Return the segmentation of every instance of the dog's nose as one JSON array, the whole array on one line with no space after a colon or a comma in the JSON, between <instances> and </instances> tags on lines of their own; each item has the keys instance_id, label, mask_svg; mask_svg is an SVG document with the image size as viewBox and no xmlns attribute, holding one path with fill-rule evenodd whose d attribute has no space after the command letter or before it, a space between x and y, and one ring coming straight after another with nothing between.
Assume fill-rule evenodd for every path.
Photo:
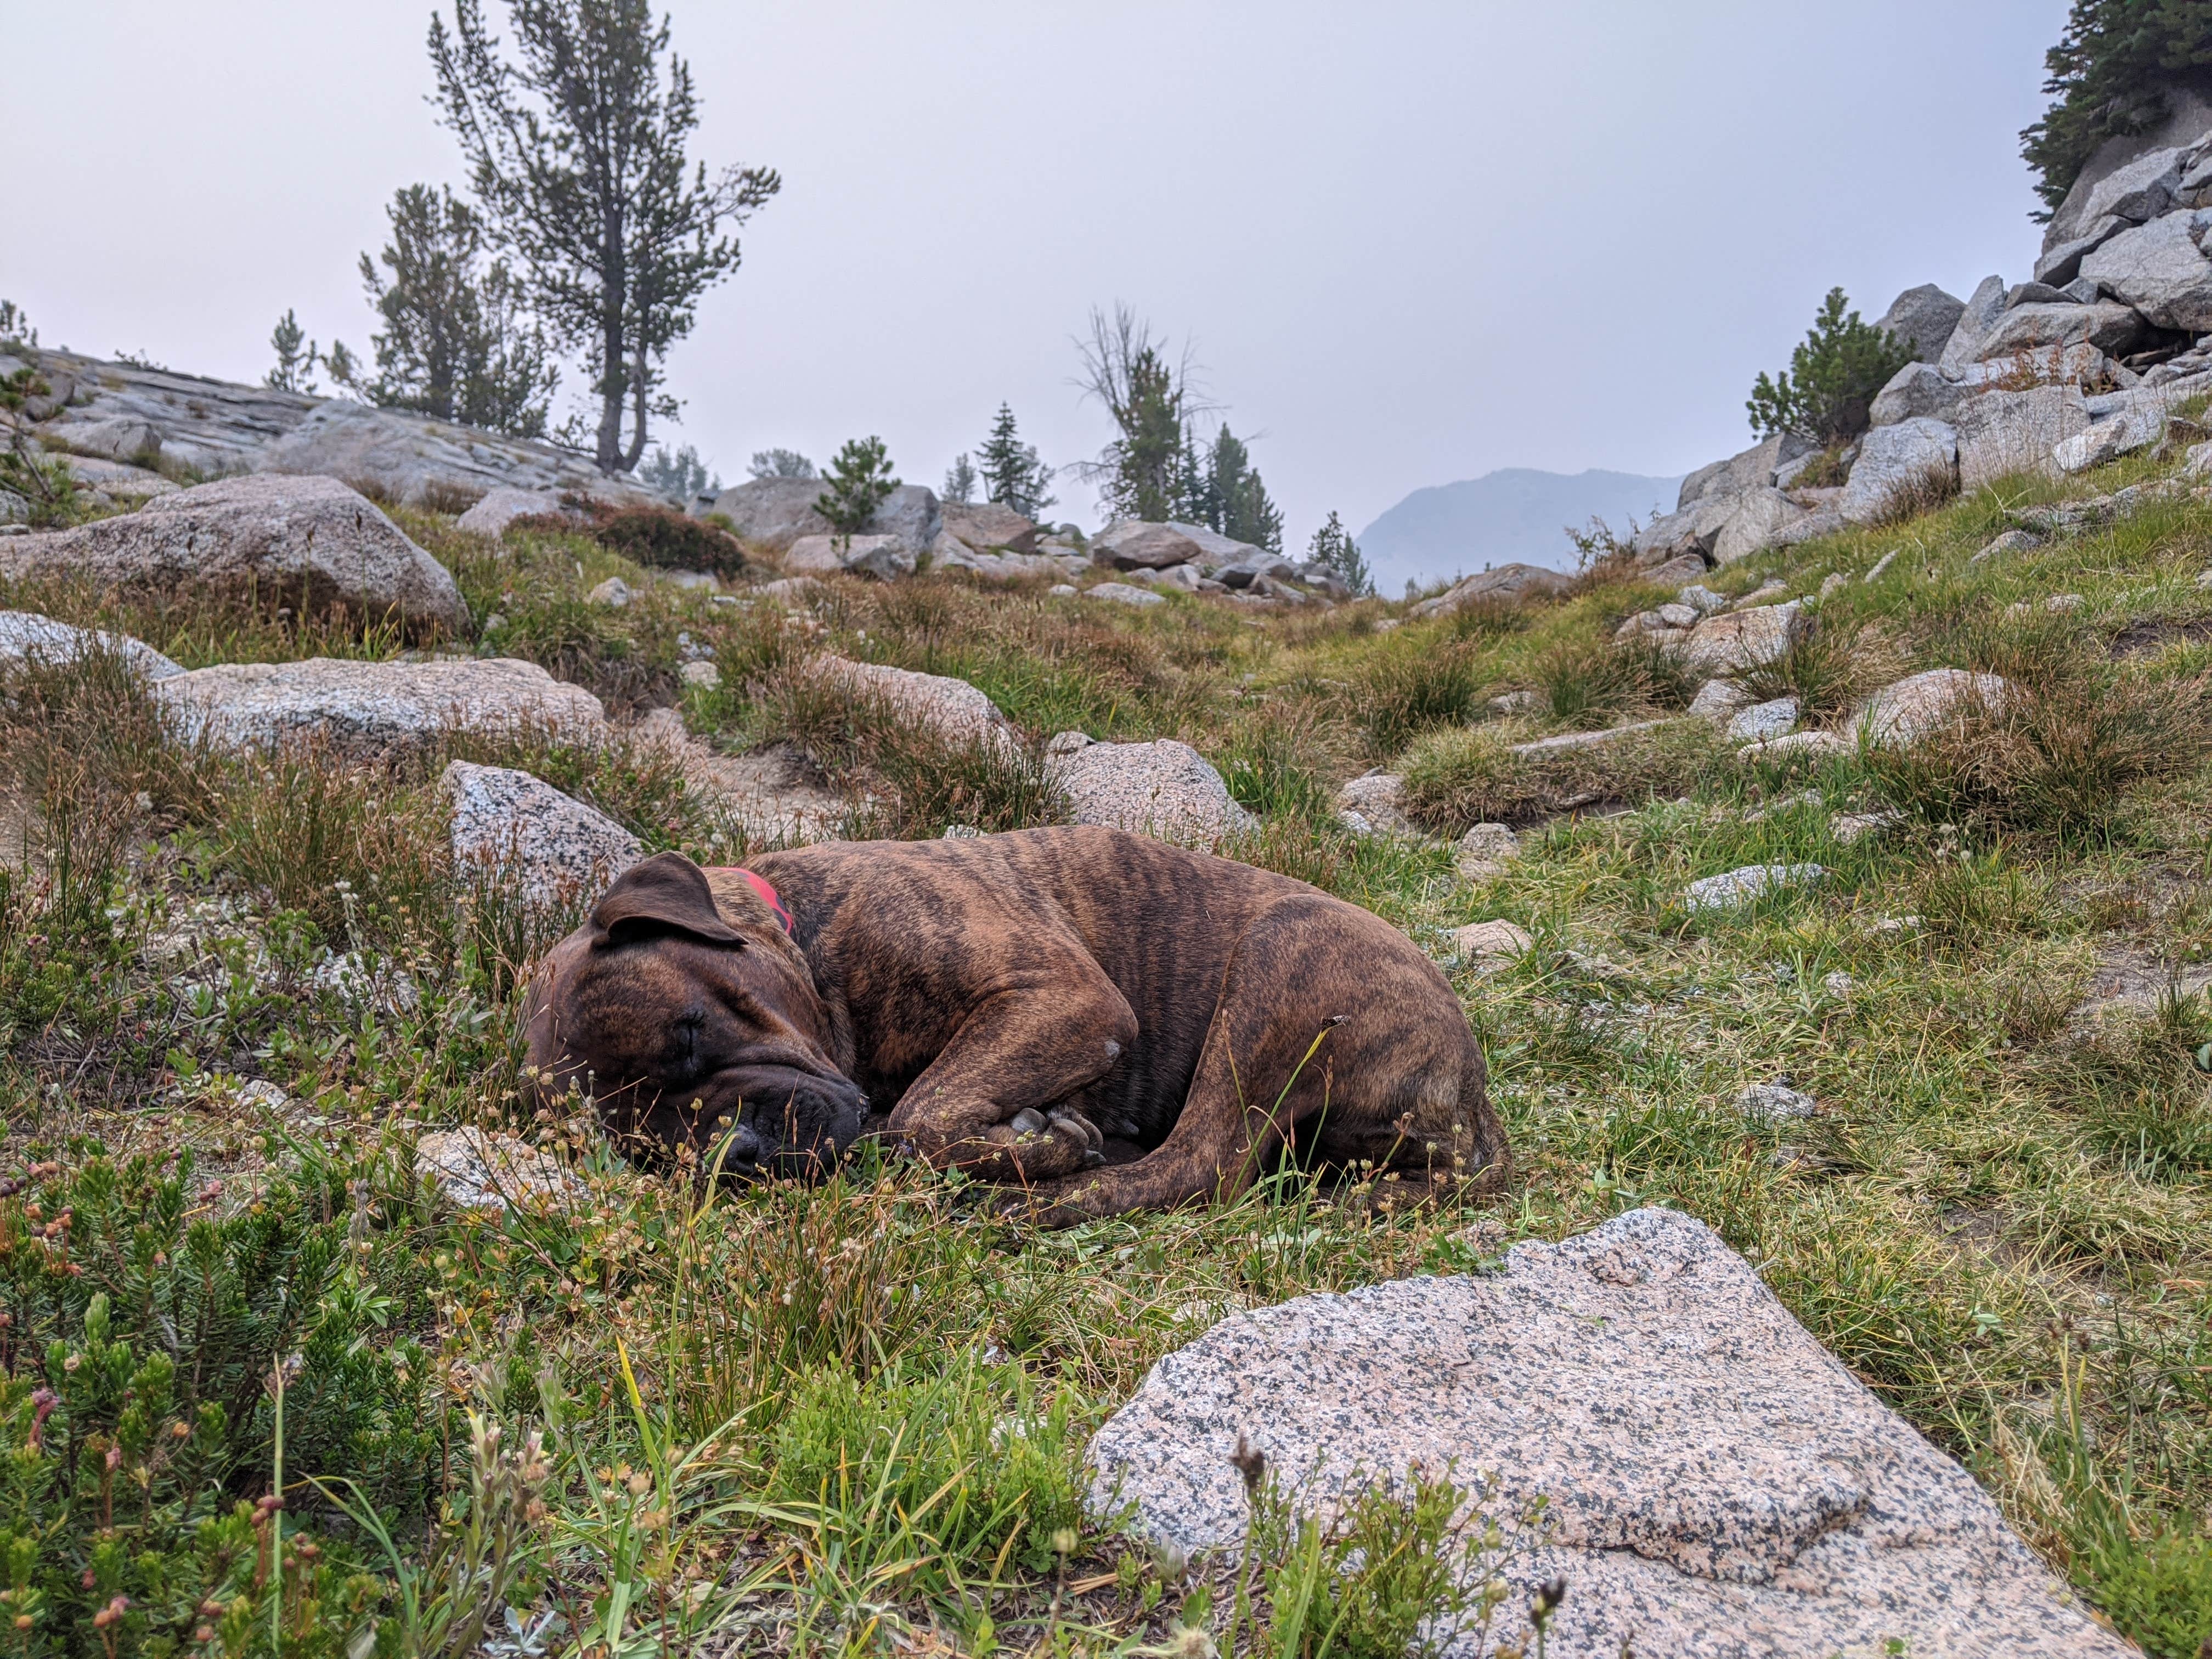
<instances>
[{"instance_id":1,"label":"dog's nose","mask_svg":"<svg viewBox=\"0 0 2212 1659\"><path fill-rule=\"evenodd\" d=\"M763 1146L757 1134L750 1126L740 1125L730 1138L726 1162L728 1166L741 1170L750 1170L757 1165Z\"/></svg>"}]
</instances>

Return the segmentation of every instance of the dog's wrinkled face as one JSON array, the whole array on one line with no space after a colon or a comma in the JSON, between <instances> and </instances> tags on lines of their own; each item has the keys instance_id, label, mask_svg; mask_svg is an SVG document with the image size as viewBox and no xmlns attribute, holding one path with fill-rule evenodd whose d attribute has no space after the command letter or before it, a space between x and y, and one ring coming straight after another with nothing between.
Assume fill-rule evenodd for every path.
<instances>
[{"instance_id":1,"label":"dog's wrinkled face","mask_svg":"<svg viewBox=\"0 0 2212 1659\"><path fill-rule=\"evenodd\" d=\"M662 854L634 867L611 886L585 926L554 948L532 988L527 1061L538 1088L557 1096L574 1087L587 1090L617 1137L714 1150L728 1137L723 1168L738 1175L808 1175L829 1167L862 1131L866 1103L831 1059L829 1023L802 956L778 936L740 933L720 916L702 872L679 854Z\"/></svg>"}]
</instances>

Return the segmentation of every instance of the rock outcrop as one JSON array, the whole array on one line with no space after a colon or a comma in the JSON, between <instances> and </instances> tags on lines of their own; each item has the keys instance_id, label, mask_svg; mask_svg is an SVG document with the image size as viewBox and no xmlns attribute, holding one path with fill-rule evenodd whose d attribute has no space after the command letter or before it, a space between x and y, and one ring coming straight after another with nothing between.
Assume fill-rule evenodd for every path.
<instances>
[{"instance_id":1,"label":"rock outcrop","mask_svg":"<svg viewBox=\"0 0 2212 1659\"><path fill-rule=\"evenodd\" d=\"M450 572L403 533L374 504L345 484L330 477L259 476L225 479L154 499L137 512L64 530L0 539L0 574L10 577L76 576L103 585L164 593L204 588L317 611L339 605L369 620L395 619L413 632L465 628L467 611Z\"/></svg>"},{"instance_id":2,"label":"rock outcrop","mask_svg":"<svg viewBox=\"0 0 2212 1659\"><path fill-rule=\"evenodd\" d=\"M1625 1651L1715 1659L1751 1655L1918 1654L2122 1659L2132 1650L2073 1602L1967 1473L1876 1399L1790 1316L1750 1267L1701 1222L1672 1211L1644 1208L1559 1244L1519 1243L1494 1274L1401 1280L1235 1315L1164 1360L1091 1441L1091 1506L1101 1515L1130 1505L1139 1534L1187 1553L1238 1550L1247 1527L1246 1486L1233 1459L1241 1437L1304 1511L1327 1510L1361 1485L1449 1469L1503 1537L1477 1566L1518 1589L1488 1632L1492 1643L1527 1643L1526 1593L1561 1575L1569 1588L1547 1633L1547 1650L1559 1659L1613 1659Z\"/></svg>"},{"instance_id":3,"label":"rock outcrop","mask_svg":"<svg viewBox=\"0 0 2212 1659\"><path fill-rule=\"evenodd\" d=\"M447 732L540 735L568 744L603 742L607 728L599 700L580 687L556 681L534 663L506 659L376 662L316 658L295 662L224 665L194 671L155 682L155 696L173 712L184 735L223 749L273 749L289 743L323 742L341 754L372 757L430 746Z\"/></svg>"},{"instance_id":4,"label":"rock outcrop","mask_svg":"<svg viewBox=\"0 0 2212 1659\"><path fill-rule=\"evenodd\" d=\"M1414 619L1454 613L1475 604L1510 605L1559 597L1565 592L1573 579L1559 572L1520 562L1504 564L1462 579L1444 592L1414 605L1408 614Z\"/></svg>"},{"instance_id":5,"label":"rock outcrop","mask_svg":"<svg viewBox=\"0 0 2212 1659\"><path fill-rule=\"evenodd\" d=\"M855 701L874 704L894 720L927 732L951 748L984 748L1004 758L1020 753L1019 738L987 694L965 680L855 661L829 653L808 659L805 671L820 684L833 687Z\"/></svg>"}]
</instances>

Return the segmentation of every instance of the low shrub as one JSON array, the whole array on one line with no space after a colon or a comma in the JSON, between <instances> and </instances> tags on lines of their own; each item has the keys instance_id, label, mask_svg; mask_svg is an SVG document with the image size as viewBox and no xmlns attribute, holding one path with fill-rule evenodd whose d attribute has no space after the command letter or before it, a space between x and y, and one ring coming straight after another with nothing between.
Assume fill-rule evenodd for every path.
<instances>
[{"instance_id":1,"label":"low shrub","mask_svg":"<svg viewBox=\"0 0 2212 1659\"><path fill-rule=\"evenodd\" d=\"M1547 648L1532 664L1530 672L1553 719L1576 730L1595 730L1612 725L1623 716L1646 708L1653 702L1654 688L1650 672L1650 653L1637 653L1592 635L1566 639Z\"/></svg>"},{"instance_id":2,"label":"low shrub","mask_svg":"<svg viewBox=\"0 0 2212 1659\"><path fill-rule=\"evenodd\" d=\"M1370 657L1353 687L1353 710L1371 757L1387 760L1419 734L1435 726L1455 724L1472 717L1485 687L1480 662L1468 643L1457 639L1439 642L1431 637L1407 637L1402 633Z\"/></svg>"},{"instance_id":3,"label":"low shrub","mask_svg":"<svg viewBox=\"0 0 2212 1659\"><path fill-rule=\"evenodd\" d=\"M410 1522L426 1516L442 1478L443 1410L433 1359L411 1336L433 1323L423 1270L404 1242L373 1224L368 1192L389 1182L366 1164L318 1161L264 1180L250 1203L218 1204L223 1183L201 1184L189 1152L118 1164L89 1146L0 1180L0 1290L9 1316L0 1333L0 1418L10 1449L0 1467L0 1565L20 1652L40 1656L248 1650L268 1628L272 1599L282 1595L286 1652L334 1659L368 1631L385 1586L351 1568L346 1544L289 1518L317 1514L310 1474L347 1474L366 1503ZM281 1515L286 1571L274 1571ZM281 1399L284 1429L281 1468L276 1443Z\"/></svg>"},{"instance_id":4,"label":"low shrub","mask_svg":"<svg viewBox=\"0 0 2212 1659\"><path fill-rule=\"evenodd\" d=\"M2001 708L1978 707L1911 745L1870 751L1868 768L1891 800L1929 819L1987 830L2021 829L2072 835L2094 832L2112 823L2128 792L2142 785L2175 778L2190 772L2212 747L2212 684L2205 678L2160 682L2126 674L2100 673L2016 682Z\"/></svg>"},{"instance_id":5,"label":"low shrub","mask_svg":"<svg viewBox=\"0 0 2212 1659\"><path fill-rule=\"evenodd\" d=\"M715 525L665 507L639 505L611 509L601 507L592 519L589 532L600 545L647 568L709 572L732 580L743 574L747 568L741 544L734 536Z\"/></svg>"}]
</instances>

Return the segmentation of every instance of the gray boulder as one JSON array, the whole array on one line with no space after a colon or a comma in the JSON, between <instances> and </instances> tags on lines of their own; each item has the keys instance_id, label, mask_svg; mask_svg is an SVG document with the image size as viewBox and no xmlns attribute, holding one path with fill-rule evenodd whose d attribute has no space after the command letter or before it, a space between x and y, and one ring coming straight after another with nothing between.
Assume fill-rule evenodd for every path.
<instances>
[{"instance_id":1,"label":"gray boulder","mask_svg":"<svg viewBox=\"0 0 2212 1659\"><path fill-rule=\"evenodd\" d=\"M981 747L1010 758L1021 750L1018 736L986 693L963 679L855 661L833 653L824 653L808 659L804 670L808 676L860 702L876 704L899 723L928 732L951 748Z\"/></svg>"},{"instance_id":2,"label":"gray boulder","mask_svg":"<svg viewBox=\"0 0 2212 1659\"><path fill-rule=\"evenodd\" d=\"M569 744L597 744L607 736L604 712L598 700L582 688L556 681L534 663L506 659L376 662L318 658L290 663L224 665L186 672L156 682L154 695L173 713L183 735L226 750L273 749L292 742L320 741L351 756L374 757L434 746L447 732L543 736Z\"/></svg>"},{"instance_id":3,"label":"gray boulder","mask_svg":"<svg viewBox=\"0 0 2212 1659\"><path fill-rule=\"evenodd\" d=\"M1125 519L1114 522L1091 540L1093 557L1118 569L1160 568L1189 562L1208 574L1227 568L1255 566L1272 557L1261 548L1225 537L1202 526L1171 521L1164 524Z\"/></svg>"},{"instance_id":4,"label":"gray boulder","mask_svg":"<svg viewBox=\"0 0 2212 1659\"><path fill-rule=\"evenodd\" d=\"M1085 591L1084 597L1110 601L1138 608L1144 608L1166 602L1160 594L1128 582L1109 581L1098 584Z\"/></svg>"},{"instance_id":5,"label":"gray boulder","mask_svg":"<svg viewBox=\"0 0 2212 1659\"><path fill-rule=\"evenodd\" d=\"M227 479L157 497L137 512L59 532L0 540L0 574L15 578L75 574L98 584L164 592L194 587L252 592L264 603L291 603L319 611L341 606L373 620L394 617L412 632L435 627L457 631L466 624L467 611L451 574L362 495L329 477L252 477Z\"/></svg>"},{"instance_id":6,"label":"gray boulder","mask_svg":"<svg viewBox=\"0 0 2212 1659\"><path fill-rule=\"evenodd\" d=\"M2096 222L2082 234L2051 248L2038 259L2033 270L2039 283L2070 289L2079 287L2081 262L2085 257L2124 230L2130 228L2135 222L2112 216Z\"/></svg>"},{"instance_id":7,"label":"gray boulder","mask_svg":"<svg viewBox=\"0 0 2212 1659\"><path fill-rule=\"evenodd\" d=\"M1875 325L1911 346L1919 358L1931 362L1941 356L1965 309L1965 303L1935 284L1923 284L1901 293Z\"/></svg>"},{"instance_id":8,"label":"gray boulder","mask_svg":"<svg viewBox=\"0 0 2212 1659\"><path fill-rule=\"evenodd\" d=\"M1960 480L1962 489L1971 491L1998 478L2020 472L2051 472L2052 453L2060 442L2088 428L2091 420L2081 392L2073 385L2051 385L2015 392L1987 392L1960 404L1955 412Z\"/></svg>"},{"instance_id":9,"label":"gray boulder","mask_svg":"<svg viewBox=\"0 0 2212 1659\"><path fill-rule=\"evenodd\" d=\"M1640 564L1653 565L1691 554L1710 560L1723 532L1741 506L1743 491L1732 491L1727 494L1705 494L1684 507L1644 526L1631 541L1632 549Z\"/></svg>"},{"instance_id":10,"label":"gray boulder","mask_svg":"<svg viewBox=\"0 0 2212 1659\"><path fill-rule=\"evenodd\" d=\"M494 489L458 517L457 528L497 540L514 520L526 516L563 514L562 492L503 487Z\"/></svg>"},{"instance_id":11,"label":"gray boulder","mask_svg":"<svg viewBox=\"0 0 2212 1659\"><path fill-rule=\"evenodd\" d=\"M1771 662L1782 656L1803 632L1808 623L1798 601L1715 614L1698 622L1674 648L1691 670L1711 675L1726 676Z\"/></svg>"},{"instance_id":12,"label":"gray boulder","mask_svg":"<svg viewBox=\"0 0 2212 1659\"><path fill-rule=\"evenodd\" d=\"M1774 485L1777 471L1788 462L1812 452L1817 446L1793 433L1768 438L1747 450L1696 471L1686 478L1678 496L1678 512L1700 501L1737 495Z\"/></svg>"},{"instance_id":13,"label":"gray boulder","mask_svg":"<svg viewBox=\"0 0 2212 1659\"><path fill-rule=\"evenodd\" d=\"M1735 498L1737 504L1713 543L1711 554L1717 565L1725 566L1780 544L1784 534L1810 514L1777 489L1764 486Z\"/></svg>"},{"instance_id":14,"label":"gray boulder","mask_svg":"<svg viewBox=\"0 0 2212 1659\"><path fill-rule=\"evenodd\" d=\"M1984 277L1964 305L1961 314L1938 361L1938 367L1947 375L1955 376L1980 358L1979 343L2002 314L2007 286L2002 276Z\"/></svg>"},{"instance_id":15,"label":"gray boulder","mask_svg":"<svg viewBox=\"0 0 2212 1659\"><path fill-rule=\"evenodd\" d=\"M771 554L782 554L804 538L828 537L834 529L814 508L825 487L821 480L770 477L751 480L720 493L707 510L728 517L738 538ZM894 536L917 558L928 549L944 526L941 507L933 492L921 485L902 485L890 492L867 525L865 534Z\"/></svg>"},{"instance_id":16,"label":"gray boulder","mask_svg":"<svg viewBox=\"0 0 2212 1659\"><path fill-rule=\"evenodd\" d=\"M1690 883L1685 890L1685 902L1692 912L1725 912L1747 906L1767 896L1795 887L1818 884L1829 872L1817 863L1749 865ZM1795 738L1830 736L1824 733L1796 733L1756 747L1769 754L1780 745Z\"/></svg>"},{"instance_id":17,"label":"gray boulder","mask_svg":"<svg viewBox=\"0 0 2212 1659\"><path fill-rule=\"evenodd\" d=\"M534 907L572 907L588 902L644 854L641 842L617 823L525 771L455 761L441 775L441 787L451 814L450 844L454 872L473 884L497 888Z\"/></svg>"},{"instance_id":18,"label":"gray boulder","mask_svg":"<svg viewBox=\"0 0 2212 1659\"><path fill-rule=\"evenodd\" d=\"M1910 676L1875 692L1860 709L1857 724L1866 743L1878 747L1904 747L1923 740L1942 728L1974 714L2001 710L2013 694L2011 684L1998 675L1942 667Z\"/></svg>"},{"instance_id":19,"label":"gray boulder","mask_svg":"<svg viewBox=\"0 0 2212 1659\"><path fill-rule=\"evenodd\" d=\"M1948 419L1953 409L1972 393L1968 387L1943 375L1932 363L1917 362L1905 365L1874 398L1869 412L1870 423L1876 428L1916 418Z\"/></svg>"},{"instance_id":20,"label":"gray boulder","mask_svg":"<svg viewBox=\"0 0 2212 1659\"><path fill-rule=\"evenodd\" d=\"M784 549L779 563L786 572L796 574L820 574L843 572L888 580L913 574L920 563L914 550L900 535L870 533L842 538L823 532L799 538Z\"/></svg>"},{"instance_id":21,"label":"gray boulder","mask_svg":"<svg viewBox=\"0 0 2212 1659\"><path fill-rule=\"evenodd\" d=\"M2174 213L2117 235L2082 259L2081 273L2159 327L2195 332L2212 330L2212 264L2201 250L2199 240L2212 223L2212 209Z\"/></svg>"},{"instance_id":22,"label":"gray boulder","mask_svg":"<svg viewBox=\"0 0 2212 1659\"><path fill-rule=\"evenodd\" d=\"M92 654L115 654L148 682L166 679L185 672L180 665L142 641L125 635L76 627L36 613L0 610L0 670L30 662L58 666Z\"/></svg>"},{"instance_id":23,"label":"gray boulder","mask_svg":"<svg viewBox=\"0 0 2212 1659\"><path fill-rule=\"evenodd\" d=\"M1024 554L1035 553L1040 530L1035 523L1011 507L994 502L967 503L942 503L943 528L975 552L1005 550Z\"/></svg>"},{"instance_id":24,"label":"gray boulder","mask_svg":"<svg viewBox=\"0 0 2212 1659\"><path fill-rule=\"evenodd\" d=\"M1931 486L1948 492L1956 482L1959 448L1957 431L1944 422L1923 416L1871 428L1865 435L1838 508L1845 522L1858 525L1875 523L1899 508L1914 491Z\"/></svg>"},{"instance_id":25,"label":"gray boulder","mask_svg":"<svg viewBox=\"0 0 2212 1659\"><path fill-rule=\"evenodd\" d=\"M2084 306L2061 300L2057 303L2031 302L2013 307L2002 315L1977 348L1982 359L1987 359L2087 343L2110 356L2123 356L2133 349L2144 333L2143 319L2127 305L2106 302ZM2208 277L2212 279L2212 266L2207 266Z\"/></svg>"},{"instance_id":26,"label":"gray boulder","mask_svg":"<svg viewBox=\"0 0 2212 1659\"><path fill-rule=\"evenodd\" d=\"M2118 217L2140 224L2165 214L2176 204L2183 170L2184 149L2176 147L2154 149L2119 167L2094 185L2081 204L2081 221L2087 225L2107 217Z\"/></svg>"},{"instance_id":27,"label":"gray boulder","mask_svg":"<svg viewBox=\"0 0 2212 1659\"><path fill-rule=\"evenodd\" d=\"M1075 823L1104 825L1185 844L1212 846L1226 836L1252 828L1257 820L1231 799L1218 772L1190 746L1169 738L1146 743L1100 743L1077 731L1057 735L1047 747L1047 775L1068 799Z\"/></svg>"},{"instance_id":28,"label":"gray boulder","mask_svg":"<svg viewBox=\"0 0 2212 1659\"><path fill-rule=\"evenodd\" d=\"M46 447L64 449L73 453L129 463L159 454L164 434L153 422L140 416L125 415L76 420L61 417L40 426L39 436Z\"/></svg>"},{"instance_id":29,"label":"gray boulder","mask_svg":"<svg viewBox=\"0 0 2212 1659\"><path fill-rule=\"evenodd\" d=\"M1615 1659L1624 1652L1713 1659L1912 1651L1978 1659L2123 1659L2133 1650L2075 1604L1967 1472L1889 1409L1790 1316L1752 1267L1702 1222L1673 1211L1642 1208L1560 1243L1516 1244L1495 1273L1399 1280L1233 1315L1161 1363L1091 1441L1090 1506L1102 1518L1129 1505L1139 1536L1188 1554L1237 1550L1249 1526L1245 1484L1233 1459L1241 1437L1302 1513L1326 1512L1361 1487L1421 1471L1473 1487L1476 1538L1494 1522L1500 1546L1475 1566L1512 1589L1488 1630L1434 1632L1454 1659L1509 1645L1537 1651L1525 1612L1536 1585L1562 1577L1569 1586L1542 1644L1554 1659Z\"/></svg>"}]
</instances>

